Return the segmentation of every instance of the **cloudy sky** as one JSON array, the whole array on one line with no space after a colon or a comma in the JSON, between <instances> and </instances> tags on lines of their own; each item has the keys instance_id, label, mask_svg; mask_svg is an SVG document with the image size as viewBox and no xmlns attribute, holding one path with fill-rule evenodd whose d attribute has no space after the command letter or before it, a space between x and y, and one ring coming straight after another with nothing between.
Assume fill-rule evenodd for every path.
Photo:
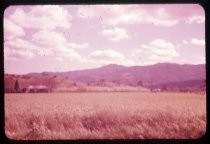
<instances>
[{"instance_id":1,"label":"cloudy sky","mask_svg":"<svg viewBox=\"0 0 210 144\"><path fill-rule=\"evenodd\" d=\"M61 6L57 5L23 6L11 6L6 9L4 15L4 55L5 73L9 73L22 74L32 72L55 71L64 71L99 67L108 64L119 64L128 66L139 65L145 65L166 62L185 64L198 64L205 63L205 16L203 8L199 5L193 4L175 4L171 5L158 5L81 5Z\"/></svg>"}]
</instances>

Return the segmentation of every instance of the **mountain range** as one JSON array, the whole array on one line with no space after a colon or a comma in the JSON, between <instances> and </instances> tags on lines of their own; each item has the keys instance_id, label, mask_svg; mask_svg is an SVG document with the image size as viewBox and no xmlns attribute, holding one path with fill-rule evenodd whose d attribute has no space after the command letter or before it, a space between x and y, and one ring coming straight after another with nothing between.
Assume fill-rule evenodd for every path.
<instances>
[{"instance_id":1,"label":"mountain range","mask_svg":"<svg viewBox=\"0 0 210 144\"><path fill-rule=\"evenodd\" d=\"M54 72L34 73L30 73L25 76L37 76L42 74L53 75L59 76L72 81L85 83L90 84L97 82L111 82L119 84L129 85L132 86L141 85L145 87L161 87L165 85L173 87L183 88L188 87L204 87L206 78L206 69L205 64L199 64L195 65L189 64L184 64L164 63L158 63L158 64L143 66L131 66L129 67L115 64L111 64L104 66L96 68L90 69L79 70L64 72Z\"/></svg>"}]
</instances>

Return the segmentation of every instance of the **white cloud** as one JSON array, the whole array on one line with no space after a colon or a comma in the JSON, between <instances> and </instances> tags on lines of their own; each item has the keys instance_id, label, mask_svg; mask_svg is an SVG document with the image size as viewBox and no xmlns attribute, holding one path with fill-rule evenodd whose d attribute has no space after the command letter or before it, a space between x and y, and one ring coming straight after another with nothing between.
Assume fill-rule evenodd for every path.
<instances>
[{"instance_id":1,"label":"white cloud","mask_svg":"<svg viewBox=\"0 0 210 144\"><path fill-rule=\"evenodd\" d=\"M170 57L170 58L178 56L179 54L176 52L175 47L173 44L162 39L157 39L155 40L154 40L148 44L146 45L142 45L142 47L150 50L153 54L163 57Z\"/></svg>"},{"instance_id":2,"label":"white cloud","mask_svg":"<svg viewBox=\"0 0 210 144\"><path fill-rule=\"evenodd\" d=\"M39 50L38 54L40 55L51 56L60 61L61 61L65 58L69 58L67 59L72 60L84 61L84 60L75 49L83 49L88 47L89 45L89 44L85 42L86 43L79 44L71 42L67 42L65 36L60 32L46 30L43 30L39 31L33 35L32 36L32 41L39 45L44 49Z\"/></svg>"},{"instance_id":3,"label":"white cloud","mask_svg":"<svg viewBox=\"0 0 210 144\"><path fill-rule=\"evenodd\" d=\"M128 37L127 31L125 29L116 27L112 29L104 29L103 31L99 32L101 35L106 37L107 38L112 41L118 41L124 39L129 39L130 37L129 35Z\"/></svg>"},{"instance_id":4,"label":"white cloud","mask_svg":"<svg viewBox=\"0 0 210 144\"><path fill-rule=\"evenodd\" d=\"M195 38L191 39L191 44L202 46L206 45L205 44L205 40L201 39L200 39Z\"/></svg>"},{"instance_id":5,"label":"white cloud","mask_svg":"<svg viewBox=\"0 0 210 144\"><path fill-rule=\"evenodd\" d=\"M141 9L121 8L121 9L119 8L116 15L112 17L108 20L108 24L112 25L125 24L136 24L140 23L144 24L153 24L157 26L173 26L177 24L178 22L178 20L174 19L172 19L168 13L163 8L157 9L154 13L150 12L145 9ZM123 12L123 16L122 14Z\"/></svg>"},{"instance_id":6,"label":"white cloud","mask_svg":"<svg viewBox=\"0 0 210 144\"><path fill-rule=\"evenodd\" d=\"M98 50L94 51L91 53L90 53L88 57L89 59L88 61L91 63L102 65L111 64L119 64L129 66L136 65L134 64L136 63L131 60L127 58L125 58L123 54L118 52L111 49L106 49L108 50Z\"/></svg>"},{"instance_id":7,"label":"white cloud","mask_svg":"<svg viewBox=\"0 0 210 144\"><path fill-rule=\"evenodd\" d=\"M16 38L16 39L11 41L5 42L5 45L4 45L7 49L7 46L11 48L12 49L25 49L32 50L39 49L39 47L30 42L26 40L24 40L20 38Z\"/></svg>"},{"instance_id":8,"label":"white cloud","mask_svg":"<svg viewBox=\"0 0 210 144\"><path fill-rule=\"evenodd\" d=\"M66 39L62 33L54 31L42 30L40 31L39 31L33 34L32 37L32 41L38 44L39 44L47 46L56 46L65 44L66 40Z\"/></svg>"},{"instance_id":9,"label":"white cloud","mask_svg":"<svg viewBox=\"0 0 210 144\"><path fill-rule=\"evenodd\" d=\"M33 6L29 12L25 12L23 9L19 8L15 10L15 11L10 17L11 20L20 26L25 28L38 29L47 29L52 30L58 28L70 28L71 24L70 22L72 18L68 11L63 8L63 7L55 5L47 5L43 6Z\"/></svg>"},{"instance_id":10,"label":"white cloud","mask_svg":"<svg viewBox=\"0 0 210 144\"><path fill-rule=\"evenodd\" d=\"M80 44L74 43L70 42L72 43L68 43L68 46L75 49L85 49L89 47L89 44L87 42Z\"/></svg>"},{"instance_id":11,"label":"white cloud","mask_svg":"<svg viewBox=\"0 0 210 144\"><path fill-rule=\"evenodd\" d=\"M25 59L29 59L34 57L34 53L29 50L25 50L21 49L16 50L7 48L7 49L4 50L5 59L8 60L14 60Z\"/></svg>"},{"instance_id":12,"label":"white cloud","mask_svg":"<svg viewBox=\"0 0 210 144\"><path fill-rule=\"evenodd\" d=\"M97 59L101 60L99 59L108 60L123 60L124 58L124 56L122 54L111 49L107 49L109 50L97 50L91 53L90 56L92 58Z\"/></svg>"},{"instance_id":13,"label":"white cloud","mask_svg":"<svg viewBox=\"0 0 210 144\"><path fill-rule=\"evenodd\" d=\"M189 24L195 23L200 24L205 22L205 16L203 15L195 15L190 17L189 17L185 22Z\"/></svg>"},{"instance_id":14,"label":"white cloud","mask_svg":"<svg viewBox=\"0 0 210 144\"><path fill-rule=\"evenodd\" d=\"M143 21L142 17L144 14L140 12L141 13L136 14L138 13L129 12L129 13L124 12L125 10L122 9L117 12L114 13L116 14L111 17L107 19L106 24L115 26L121 24L132 24L144 22ZM121 13L120 15L120 11L124 11ZM123 16L122 14L123 13Z\"/></svg>"},{"instance_id":15,"label":"white cloud","mask_svg":"<svg viewBox=\"0 0 210 144\"><path fill-rule=\"evenodd\" d=\"M205 56L200 56L198 59L198 63L196 64L205 64L206 63L206 59Z\"/></svg>"},{"instance_id":16,"label":"white cloud","mask_svg":"<svg viewBox=\"0 0 210 144\"><path fill-rule=\"evenodd\" d=\"M24 29L14 23L10 20L5 18L4 21L4 33L5 39L9 40L13 39L17 37L24 36L25 34Z\"/></svg>"},{"instance_id":17,"label":"white cloud","mask_svg":"<svg viewBox=\"0 0 210 144\"><path fill-rule=\"evenodd\" d=\"M39 48L39 47L30 42L29 41L18 38L12 41L9 41L4 43L4 49L5 59L29 59L34 57L35 55L35 51L41 48Z\"/></svg>"},{"instance_id":18,"label":"white cloud","mask_svg":"<svg viewBox=\"0 0 210 144\"><path fill-rule=\"evenodd\" d=\"M10 59L14 59L15 56L17 60L18 59L22 58L23 59L32 58L36 56L47 56L57 60L61 61L65 59L72 61L76 60L82 62L86 61L86 59L81 56L75 49L81 49L86 48L90 45L88 43L84 43L80 44L67 42L63 34L55 31L42 30L37 32L32 35L32 42L18 38L17 39L5 42L5 55L9 57Z\"/></svg>"},{"instance_id":19,"label":"white cloud","mask_svg":"<svg viewBox=\"0 0 210 144\"><path fill-rule=\"evenodd\" d=\"M162 62L171 62L173 59L174 58L179 56L180 55L176 52L175 47L171 42L168 42L163 39L156 39L147 44L142 44L140 48L141 49L134 50L131 55L133 57L141 64L144 65L157 63Z\"/></svg>"},{"instance_id":20,"label":"white cloud","mask_svg":"<svg viewBox=\"0 0 210 144\"><path fill-rule=\"evenodd\" d=\"M121 64L127 66L132 66L139 65L137 63L130 59L126 59L126 57L124 60L118 63L119 64Z\"/></svg>"},{"instance_id":21,"label":"white cloud","mask_svg":"<svg viewBox=\"0 0 210 144\"><path fill-rule=\"evenodd\" d=\"M63 57L68 58L70 60L74 60L83 61L83 58L73 49L63 46L58 49L57 50L58 57L62 56Z\"/></svg>"},{"instance_id":22,"label":"white cloud","mask_svg":"<svg viewBox=\"0 0 210 144\"><path fill-rule=\"evenodd\" d=\"M37 55L44 56L54 56L55 54L54 50L51 48L47 48L43 49L37 49Z\"/></svg>"},{"instance_id":23,"label":"white cloud","mask_svg":"<svg viewBox=\"0 0 210 144\"><path fill-rule=\"evenodd\" d=\"M188 44L201 46L205 46L205 40L203 39L193 38L190 40L183 40L182 43L184 44Z\"/></svg>"},{"instance_id":24,"label":"white cloud","mask_svg":"<svg viewBox=\"0 0 210 144\"><path fill-rule=\"evenodd\" d=\"M58 47L56 47L53 49L55 52L54 58L60 61L66 59L67 61L70 60L68 61L73 61L86 62L87 61L85 57L81 56L76 50L71 48L72 47L68 47L68 45L62 45Z\"/></svg>"},{"instance_id":25,"label":"white cloud","mask_svg":"<svg viewBox=\"0 0 210 144\"><path fill-rule=\"evenodd\" d=\"M103 17L103 22L105 25L109 25L116 26L122 24L128 24L126 25L133 24L141 24L139 23L153 24L157 26L173 26L177 24L178 20L174 18L163 8L158 8L152 11L148 11L147 9L140 6L134 5L128 5L124 6L118 5L100 5L102 6L83 7L79 7L78 9L78 13L80 16L82 12L83 16L84 14L83 18L99 18L99 15L102 19Z\"/></svg>"},{"instance_id":26,"label":"white cloud","mask_svg":"<svg viewBox=\"0 0 210 144\"><path fill-rule=\"evenodd\" d=\"M150 19L148 16L148 23L150 23L150 22L157 26L168 26L168 27L176 25L178 22L178 20L174 20L160 19L154 17L150 17Z\"/></svg>"},{"instance_id":27,"label":"white cloud","mask_svg":"<svg viewBox=\"0 0 210 144\"><path fill-rule=\"evenodd\" d=\"M61 49L64 47L68 48L69 49L84 49L89 47L89 44L87 42L79 44L72 42L67 42L65 37L63 33L54 31L42 30L41 30L32 35L32 41L36 43L37 44L41 45L43 47L48 48L46 47L53 48L54 50L55 51ZM53 50L49 50L52 51L54 51ZM66 55L65 53L64 55Z\"/></svg>"},{"instance_id":28,"label":"white cloud","mask_svg":"<svg viewBox=\"0 0 210 144\"><path fill-rule=\"evenodd\" d=\"M188 41L184 40L181 42L184 44L188 44Z\"/></svg>"},{"instance_id":29,"label":"white cloud","mask_svg":"<svg viewBox=\"0 0 210 144\"><path fill-rule=\"evenodd\" d=\"M92 8L89 7L91 6L84 6L86 5L79 7L77 13L79 17L84 18L92 18L96 16L96 14Z\"/></svg>"},{"instance_id":30,"label":"white cloud","mask_svg":"<svg viewBox=\"0 0 210 144\"><path fill-rule=\"evenodd\" d=\"M56 32L56 28L68 29L71 25L71 20L72 18L68 11L61 6L49 5L44 6L26 6L27 10L20 8L18 8L6 18L4 20L4 25L5 37L7 41L5 41L5 53L8 57L5 59L23 59L32 58L36 56L54 56L58 55L56 52L60 53L60 57L66 54L60 52L60 47L69 47L65 37L64 37L63 33ZM74 44L78 47L87 47L87 43L79 45ZM35 30L35 32L33 32L31 37L29 37L28 33L32 31ZM20 38L22 36L26 36L25 40Z\"/></svg>"}]
</instances>

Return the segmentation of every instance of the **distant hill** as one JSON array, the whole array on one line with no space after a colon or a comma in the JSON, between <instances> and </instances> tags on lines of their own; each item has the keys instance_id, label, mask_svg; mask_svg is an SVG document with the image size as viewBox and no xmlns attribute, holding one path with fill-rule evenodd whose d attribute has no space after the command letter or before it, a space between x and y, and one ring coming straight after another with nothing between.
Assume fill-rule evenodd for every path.
<instances>
[{"instance_id":1,"label":"distant hill","mask_svg":"<svg viewBox=\"0 0 210 144\"><path fill-rule=\"evenodd\" d=\"M142 66L134 66L128 67L120 65L112 64L104 66L98 68L81 70L65 72L53 72L35 73L31 73L21 76L24 77L30 77L31 79L35 78L36 80L42 78L46 79L48 76L57 78L56 83L59 83L60 86L64 81L68 85L72 85L72 83L79 83L85 85L95 85L103 83L109 85L119 85L136 86L140 85L144 87L151 88L160 88L166 86L171 89L174 88L180 89L183 88L189 88L189 87L198 89L205 87L206 71L204 64L195 65L185 64L163 63L159 63L154 65Z\"/></svg>"},{"instance_id":2,"label":"distant hill","mask_svg":"<svg viewBox=\"0 0 210 144\"><path fill-rule=\"evenodd\" d=\"M82 82L89 83L102 80L109 81L126 84L129 85L136 85L141 80L144 86L156 85L166 83L181 82L193 80L205 80L206 78L206 73L205 66L204 64L196 65L182 64L184 65L169 63L161 63L152 65L144 66L137 66L127 67L119 65L113 64L108 65L98 68L85 70L73 71L57 73L56 74L60 76L66 77L69 79Z\"/></svg>"}]
</instances>

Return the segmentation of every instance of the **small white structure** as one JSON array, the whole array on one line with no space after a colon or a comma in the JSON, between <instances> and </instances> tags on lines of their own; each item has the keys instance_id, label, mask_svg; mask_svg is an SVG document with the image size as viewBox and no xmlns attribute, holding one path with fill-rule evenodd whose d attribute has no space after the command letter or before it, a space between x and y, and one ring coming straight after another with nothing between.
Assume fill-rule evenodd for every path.
<instances>
[{"instance_id":1,"label":"small white structure","mask_svg":"<svg viewBox=\"0 0 210 144\"><path fill-rule=\"evenodd\" d=\"M30 85L29 87L28 85L27 92L32 93L48 93L49 91L47 87L48 86L43 85L33 86L35 85Z\"/></svg>"},{"instance_id":2,"label":"small white structure","mask_svg":"<svg viewBox=\"0 0 210 144\"><path fill-rule=\"evenodd\" d=\"M161 89L157 88L156 88L151 91L153 92L161 92Z\"/></svg>"}]
</instances>

